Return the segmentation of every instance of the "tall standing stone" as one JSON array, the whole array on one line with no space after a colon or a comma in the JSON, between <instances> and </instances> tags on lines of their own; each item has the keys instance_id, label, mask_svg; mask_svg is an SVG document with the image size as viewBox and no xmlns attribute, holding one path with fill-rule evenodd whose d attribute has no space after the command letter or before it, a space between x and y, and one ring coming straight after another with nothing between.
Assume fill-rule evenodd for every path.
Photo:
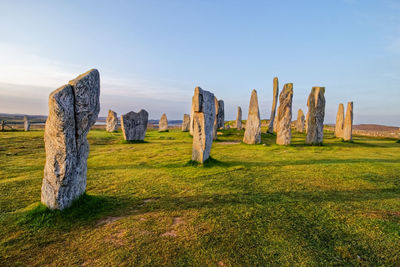
<instances>
[{"instance_id":1,"label":"tall standing stone","mask_svg":"<svg viewBox=\"0 0 400 267\"><path fill-rule=\"evenodd\" d=\"M218 123L218 129L224 128L224 123L225 119L224 112L224 102L223 100L219 100L218 103L218 113L217 117Z\"/></svg>"},{"instance_id":2,"label":"tall standing stone","mask_svg":"<svg viewBox=\"0 0 400 267\"><path fill-rule=\"evenodd\" d=\"M303 112L300 108L298 111L297 121L296 123L296 127L298 132L302 133L304 132L305 122L305 117Z\"/></svg>"},{"instance_id":3,"label":"tall standing stone","mask_svg":"<svg viewBox=\"0 0 400 267\"><path fill-rule=\"evenodd\" d=\"M257 91L254 89L251 94L251 97L249 105L248 113L248 117L245 130L243 142L247 144L257 144L261 143L261 124L259 108L258 102Z\"/></svg>"},{"instance_id":4,"label":"tall standing stone","mask_svg":"<svg viewBox=\"0 0 400 267\"><path fill-rule=\"evenodd\" d=\"M118 120L117 113L111 110L109 110L108 115L106 121L106 131L109 132L114 132L118 131Z\"/></svg>"},{"instance_id":5,"label":"tall standing stone","mask_svg":"<svg viewBox=\"0 0 400 267\"><path fill-rule=\"evenodd\" d=\"M145 137L146 132L148 123L148 113L147 111L142 109L137 113L132 111L126 114L121 116L121 126L123 134L125 140L130 141L143 141Z\"/></svg>"},{"instance_id":6,"label":"tall standing stone","mask_svg":"<svg viewBox=\"0 0 400 267\"><path fill-rule=\"evenodd\" d=\"M343 139L346 141L351 141L352 139L353 120L353 102L348 102L347 107L346 114L343 131Z\"/></svg>"},{"instance_id":7,"label":"tall standing stone","mask_svg":"<svg viewBox=\"0 0 400 267\"><path fill-rule=\"evenodd\" d=\"M291 142L291 132L292 110L293 88L293 83L289 83L284 85L283 89L279 97L279 105L277 117L278 122L277 129L277 134L276 143L280 145L289 145Z\"/></svg>"},{"instance_id":8,"label":"tall standing stone","mask_svg":"<svg viewBox=\"0 0 400 267\"><path fill-rule=\"evenodd\" d=\"M29 118L28 116L24 116L24 131L29 131L30 129L30 123Z\"/></svg>"},{"instance_id":9,"label":"tall standing stone","mask_svg":"<svg viewBox=\"0 0 400 267\"><path fill-rule=\"evenodd\" d=\"M337 115L336 117L335 132L335 136L338 138L343 138L343 134L344 120L344 105L341 103L340 102L338 109Z\"/></svg>"},{"instance_id":10,"label":"tall standing stone","mask_svg":"<svg viewBox=\"0 0 400 267\"><path fill-rule=\"evenodd\" d=\"M193 125L194 127L193 122L194 112L194 108L193 104L194 100L193 98L195 97L192 97L192 103L190 117L190 123L189 127L190 127L189 131L191 136L193 136Z\"/></svg>"},{"instance_id":11,"label":"tall standing stone","mask_svg":"<svg viewBox=\"0 0 400 267\"><path fill-rule=\"evenodd\" d=\"M241 107L238 107L237 111L236 124L236 129L238 130L242 130L242 112Z\"/></svg>"},{"instance_id":12,"label":"tall standing stone","mask_svg":"<svg viewBox=\"0 0 400 267\"><path fill-rule=\"evenodd\" d=\"M96 121L100 110L100 79L98 70L92 69L51 93L49 97L49 115L46 122L44 139L45 143L46 159L41 194L41 202L51 209L64 209L70 206L72 202L84 193L86 189L87 159L89 151L89 145L86 137L90 129Z\"/></svg>"},{"instance_id":13,"label":"tall standing stone","mask_svg":"<svg viewBox=\"0 0 400 267\"><path fill-rule=\"evenodd\" d=\"M277 130L276 129L275 127L277 123L275 123L275 118L277 105L279 92L279 82L277 77L276 76L273 80L273 100L270 118L269 126L267 131L268 133L272 133Z\"/></svg>"},{"instance_id":14,"label":"tall standing stone","mask_svg":"<svg viewBox=\"0 0 400 267\"><path fill-rule=\"evenodd\" d=\"M202 163L208 159L210 155L210 152L213 140L213 129L215 117L215 109L214 94L210 92L203 90L199 87L196 87L192 101L192 105L194 110L193 121L193 137L192 156L192 160Z\"/></svg>"},{"instance_id":15,"label":"tall standing stone","mask_svg":"<svg viewBox=\"0 0 400 267\"><path fill-rule=\"evenodd\" d=\"M190 115L186 114L185 113L183 118L182 125L182 131L185 132L189 131L190 127Z\"/></svg>"},{"instance_id":16,"label":"tall standing stone","mask_svg":"<svg viewBox=\"0 0 400 267\"><path fill-rule=\"evenodd\" d=\"M168 122L167 117L165 113L163 113L159 121L159 132L168 131Z\"/></svg>"},{"instance_id":17,"label":"tall standing stone","mask_svg":"<svg viewBox=\"0 0 400 267\"><path fill-rule=\"evenodd\" d=\"M219 103L218 99L214 96L215 115L215 117L213 125L213 140L216 140L217 138L217 131L219 127L218 126L218 117L219 107Z\"/></svg>"},{"instance_id":18,"label":"tall standing stone","mask_svg":"<svg viewBox=\"0 0 400 267\"><path fill-rule=\"evenodd\" d=\"M307 130L307 134L306 143L314 145L321 144L323 141L323 131L325 111L325 99L324 95L325 91L325 87L313 87L308 99L308 104L307 102L308 107Z\"/></svg>"}]
</instances>

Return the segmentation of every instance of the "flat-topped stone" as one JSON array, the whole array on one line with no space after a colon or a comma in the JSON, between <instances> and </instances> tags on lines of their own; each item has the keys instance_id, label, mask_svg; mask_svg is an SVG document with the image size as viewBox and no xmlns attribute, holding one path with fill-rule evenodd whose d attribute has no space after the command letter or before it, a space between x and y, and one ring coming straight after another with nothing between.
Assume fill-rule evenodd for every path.
<instances>
[{"instance_id":1,"label":"flat-topped stone","mask_svg":"<svg viewBox=\"0 0 400 267\"><path fill-rule=\"evenodd\" d=\"M214 94L208 91L203 90L199 87L196 87L194 93L192 100L193 114L193 135L192 156L192 160L198 162L203 163L209 158L212 144L213 140L213 132L215 117L215 99Z\"/></svg>"},{"instance_id":2,"label":"flat-topped stone","mask_svg":"<svg viewBox=\"0 0 400 267\"><path fill-rule=\"evenodd\" d=\"M189 131L190 129L190 115L186 114L184 114L182 124L182 131L185 132Z\"/></svg>"},{"instance_id":3,"label":"flat-topped stone","mask_svg":"<svg viewBox=\"0 0 400 267\"><path fill-rule=\"evenodd\" d=\"M121 126L123 134L125 140L130 141L143 141L145 137L148 123L148 117L149 115L147 111L142 109L137 113L132 111L126 114L121 116Z\"/></svg>"}]
</instances>

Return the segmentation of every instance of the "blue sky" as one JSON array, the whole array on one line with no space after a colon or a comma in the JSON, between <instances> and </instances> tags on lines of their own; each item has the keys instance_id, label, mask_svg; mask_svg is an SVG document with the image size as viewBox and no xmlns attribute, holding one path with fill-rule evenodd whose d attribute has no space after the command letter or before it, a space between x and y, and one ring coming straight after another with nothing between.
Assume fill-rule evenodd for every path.
<instances>
[{"instance_id":1,"label":"blue sky","mask_svg":"<svg viewBox=\"0 0 400 267\"><path fill-rule=\"evenodd\" d=\"M164 111L170 119L181 119L184 113L190 113L191 97L196 86L212 91L218 98L225 101L226 119L235 119L237 106L241 106L246 118L251 89L257 89L262 118L267 118L270 112L272 97L272 81L274 76L279 76L280 88L287 82L294 83L293 113L295 118L298 107L306 111L306 101L312 86L326 86L326 123L334 122L339 102L354 101L355 123L377 123L400 126L400 0L274 1L173 1L76 1L29 1L1 0L0 5L0 113L47 114L47 99L50 92L86 70L93 68L99 69L101 76L101 115L105 116L110 107L119 114L144 108L150 112L150 118L159 118Z\"/></svg>"}]
</instances>

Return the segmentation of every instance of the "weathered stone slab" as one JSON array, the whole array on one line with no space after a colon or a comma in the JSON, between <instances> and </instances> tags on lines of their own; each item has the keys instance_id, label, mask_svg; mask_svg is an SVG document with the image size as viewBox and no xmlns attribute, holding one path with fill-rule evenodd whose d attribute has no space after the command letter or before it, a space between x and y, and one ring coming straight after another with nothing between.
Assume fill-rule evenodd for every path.
<instances>
[{"instance_id":1,"label":"weathered stone slab","mask_svg":"<svg viewBox=\"0 0 400 267\"><path fill-rule=\"evenodd\" d=\"M277 77L276 76L273 80L273 100L270 118L269 126L267 131L268 133L272 133L277 130L276 129L277 122L276 122L275 118L277 106L279 93L279 82Z\"/></svg>"},{"instance_id":2,"label":"weathered stone slab","mask_svg":"<svg viewBox=\"0 0 400 267\"><path fill-rule=\"evenodd\" d=\"M338 109L337 115L336 117L335 132L335 136L338 138L343 138L343 134L344 120L344 105L341 103L340 102Z\"/></svg>"},{"instance_id":3,"label":"weathered stone slab","mask_svg":"<svg viewBox=\"0 0 400 267\"><path fill-rule=\"evenodd\" d=\"M215 117L213 127L213 140L216 140L217 138L218 122L219 103L218 99L214 96L215 115Z\"/></svg>"},{"instance_id":4,"label":"weathered stone slab","mask_svg":"<svg viewBox=\"0 0 400 267\"><path fill-rule=\"evenodd\" d=\"M248 113L248 117L245 130L243 142L247 144L257 144L261 143L261 124L259 108L258 102L257 91L253 90L251 94L251 98L250 100Z\"/></svg>"},{"instance_id":5,"label":"weathered stone slab","mask_svg":"<svg viewBox=\"0 0 400 267\"><path fill-rule=\"evenodd\" d=\"M145 137L146 132L148 123L148 112L142 109L137 113L132 111L126 114L121 116L121 126L123 134L125 140L130 141L143 141Z\"/></svg>"},{"instance_id":6,"label":"weathered stone slab","mask_svg":"<svg viewBox=\"0 0 400 267\"><path fill-rule=\"evenodd\" d=\"M190 115L186 114L185 113L183 118L182 125L182 131L185 132L186 132L190 130Z\"/></svg>"},{"instance_id":7,"label":"weathered stone slab","mask_svg":"<svg viewBox=\"0 0 400 267\"><path fill-rule=\"evenodd\" d=\"M210 155L210 152L213 140L213 132L215 117L215 104L214 100L215 98L213 93L203 90L199 87L196 87L192 101L192 106L194 111L193 122L193 139L192 156L192 160L202 163L208 159Z\"/></svg>"},{"instance_id":8,"label":"weathered stone slab","mask_svg":"<svg viewBox=\"0 0 400 267\"><path fill-rule=\"evenodd\" d=\"M305 117L303 112L300 108L298 111L298 113L296 125L297 131L301 133L305 132L304 131L305 125Z\"/></svg>"},{"instance_id":9,"label":"weathered stone slab","mask_svg":"<svg viewBox=\"0 0 400 267\"><path fill-rule=\"evenodd\" d=\"M90 129L97 119L100 108L99 95L100 97L100 81L99 72L93 69L79 76L75 79L51 93L49 97L49 115L46 122L45 129L45 138L46 162L44 172L41 197L42 203L52 209L64 209L70 206L72 202L85 192L86 188L87 159L89 151L89 146L86 137Z\"/></svg>"},{"instance_id":10,"label":"weathered stone slab","mask_svg":"<svg viewBox=\"0 0 400 267\"><path fill-rule=\"evenodd\" d=\"M348 102L347 107L346 114L343 131L343 139L346 141L351 141L352 139L353 121L353 102Z\"/></svg>"},{"instance_id":11,"label":"weathered stone slab","mask_svg":"<svg viewBox=\"0 0 400 267\"><path fill-rule=\"evenodd\" d=\"M308 99L308 104L307 102L308 107L307 130L307 134L306 143L308 144L317 145L323 143L323 131L325 111L325 99L324 95L325 91L325 87L313 87Z\"/></svg>"},{"instance_id":12,"label":"weathered stone slab","mask_svg":"<svg viewBox=\"0 0 400 267\"><path fill-rule=\"evenodd\" d=\"M193 135L193 129L194 125L193 124L194 108L193 104L194 100L194 95L192 98L192 103L190 115L190 127L189 125L190 129L190 135L194 136Z\"/></svg>"},{"instance_id":13,"label":"weathered stone slab","mask_svg":"<svg viewBox=\"0 0 400 267\"><path fill-rule=\"evenodd\" d=\"M167 117L165 113L163 113L159 121L159 130L158 130L159 132L168 131L168 122Z\"/></svg>"},{"instance_id":14,"label":"weathered stone slab","mask_svg":"<svg viewBox=\"0 0 400 267\"><path fill-rule=\"evenodd\" d=\"M236 124L236 129L238 130L242 130L242 112L241 107L238 107L237 111Z\"/></svg>"},{"instance_id":15,"label":"weathered stone slab","mask_svg":"<svg viewBox=\"0 0 400 267\"><path fill-rule=\"evenodd\" d=\"M292 110L293 86L292 82L284 85L283 89L279 97L279 105L277 117L278 122L276 132L277 130L277 134L276 143L280 145L289 145L291 142L291 132Z\"/></svg>"},{"instance_id":16,"label":"weathered stone slab","mask_svg":"<svg viewBox=\"0 0 400 267\"><path fill-rule=\"evenodd\" d=\"M109 132L114 132L118 131L118 120L117 113L111 110L109 110L108 115L106 121L106 131Z\"/></svg>"},{"instance_id":17,"label":"weathered stone slab","mask_svg":"<svg viewBox=\"0 0 400 267\"><path fill-rule=\"evenodd\" d=\"M24 131L29 131L30 129L30 123L29 118L28 116L24 116Z\"/></svg>"},{"instance_id":18,"label":"weathered stone slab","mask_svg":"<svg viewBox=\"0 0 400 267\"><path fill-rule=\"evenodd\" d=\"M218 103L218 110L217 119L218 125L218 129L224 128L225 117L224 114L224 102L223 100L219 100Z\"/></svg>"}]
</instances>

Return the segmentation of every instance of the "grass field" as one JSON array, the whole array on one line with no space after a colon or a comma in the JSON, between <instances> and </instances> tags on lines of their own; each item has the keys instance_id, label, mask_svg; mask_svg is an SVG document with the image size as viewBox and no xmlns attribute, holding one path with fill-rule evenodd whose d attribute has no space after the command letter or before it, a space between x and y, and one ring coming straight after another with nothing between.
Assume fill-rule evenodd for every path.
<instances>
[{"instance_id":1,"label":"grass field","mask_svg":"<svg viewBox=\"0 0 400 267\"><path fill-rule=\"evenodd\" d=\"M177 130L162 133L148 131L145 143L130 144L122 142L122 133L107 133L101 130L92 130L89 135L90 148L87 193L71 208L62 212L48 210L40 204L40 193L45 157L42 131L0 133L0 265L59 266L141 266L218 266L293 265L306 266L329 265L400 265L400 143L387 139L354 138L354 143L345 143L326 133L324 146L313 147L304 145L304 134L294 134L293 145L285 147L275 145L275 136L263 135L263 145L248 145L235 143L242 140L243 132L227 129L213 145L211 153L213 159L204 166L190 164L192 137Z\"/></svg>"}]
</instances>

